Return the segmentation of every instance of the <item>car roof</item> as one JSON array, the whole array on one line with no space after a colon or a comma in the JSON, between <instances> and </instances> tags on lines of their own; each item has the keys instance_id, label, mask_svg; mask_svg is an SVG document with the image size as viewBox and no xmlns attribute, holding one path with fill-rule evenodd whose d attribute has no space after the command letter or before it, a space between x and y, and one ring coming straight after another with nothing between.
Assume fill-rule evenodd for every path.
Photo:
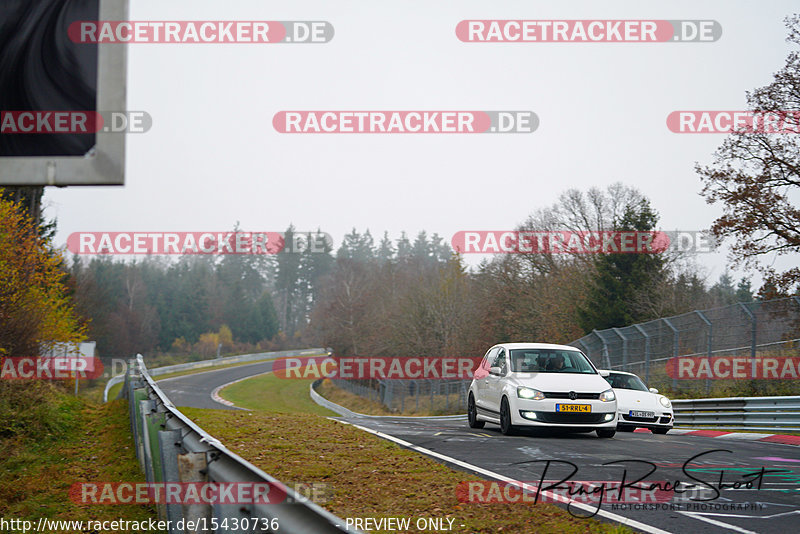
<instances>
[{"instance_id":1,"label":"car roof","mask_svg":"<svg viewBox=\"0 0 800 534\"><path fill-rule=\"evenodd\" d=\"M502 347L508 349L544 349L563 350L580 351L576 347L564 345L543 343L533 343L517 342L515 343L501 343L493 346L490 348Z\"/></svg>"}]
</instances>

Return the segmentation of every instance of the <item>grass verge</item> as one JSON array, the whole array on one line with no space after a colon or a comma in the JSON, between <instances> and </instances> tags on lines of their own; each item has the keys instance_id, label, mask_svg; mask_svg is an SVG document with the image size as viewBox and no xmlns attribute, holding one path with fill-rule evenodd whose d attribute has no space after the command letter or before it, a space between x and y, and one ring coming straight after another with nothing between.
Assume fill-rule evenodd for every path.
<instances>
[{"instance_id":1,"label":"grass verge","mask_svg":"<svg viewBox=\"0 0 800 534\"><path fill-rule=\"evenodd\" d=\"M283 413L293 413L297 412L325 416L337 416L337 414L316 404L309 396L309 387L313 380L285 379L278 378L274 374L270 373L235 383L221 390L220 394L223 398L232 402L239 407L255 410Z\"/></svg>"},{"instance_id":2,"label":"grass verge","mask_svg":"<svg viewBox=\"0 0 800 534\"><path fill-rule=\"evenodd\" d=\"M343 389L337 386L330 379L324 379L322 383L317 387L317 392L328 400L346 408L354 412L371 415L409 415L406 413L401 413L393 412L381 403L371 399L366 398ZM414 414L417 415L432 415L430 414Z\"/></svg>"},{"instance_id":3,"label":"grass verge","mask_svg":"<svg viewBox=\"0 0 800 534\"><path fill-rule=\"evenodd\" d=\"M412 517L412 532L418 532L413 526L415 519L424 517L453 519L453 530L458 532L495 533L563 532L568 533L629 533L630 529L589 519L578 519L553 504L480 504L460 503L456 495L456 488L460 482L479 479L474 475L454 470L431 459L349 426L321 416L320 411L331 413L312 402L307 394L311 380L284 380L271 375L264 375L226 387L221 393L225 398L254 411L240 412L183 408L183 412L229 448L288 485L323 484L332 489L325 493L331 497L321 504L340 517Z\"/></svg>"},{"instance_id":4,"label":"grass verge","mask_svg":"<svg viewBox=\"0 0 800 534\"><path fill-rule=\"evenodd\" d=\"M112 482L121 481L144 482L144 476L140 471L129 429L127 402L123 400L98 405L56 393L52 401L62 423L56 432L20 433L0 439L3 454L0 458L0 517L37 521L40 517L63 520L112 520L145 521L156 516L155 508L139 505L100 506L73 502L69 496L70 486L77 482Z\"/></svg>"}]
</instances>

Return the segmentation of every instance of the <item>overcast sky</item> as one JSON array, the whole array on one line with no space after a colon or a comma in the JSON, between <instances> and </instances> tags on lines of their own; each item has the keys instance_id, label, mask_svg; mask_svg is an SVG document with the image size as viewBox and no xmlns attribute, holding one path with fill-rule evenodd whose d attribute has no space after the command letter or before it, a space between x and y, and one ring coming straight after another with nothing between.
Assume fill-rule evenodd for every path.
<instances>
[{"instance_id":1,"label":"overcast sky","mask_svg":"<svg viewBox=\"0 0 800 534\"><path fill-rule=\"evenodd\" d=\"M70 233L80 231L223 231L239 222L245 231L281 231L292 222L300 231L320 228L333 236L336 246L351 227L397 238L403 229L413 237L421 229L449 238L458 230L511 230L537 208L552 204L566 188L586 189L619 181L638 188L653 201L665 230L706 229L722 210L705 204L693 163L708 163L724 135L678 135L667 130L666 115L675 110L744 110L746 91L769 83L789 52L783 20L798 4L788 1L512 1L277 1L131 0L130 20L327 20L335 27L335 38L326 44L131 44L128 48L128 110L147 110L154 122L150 132L127 136L126 186L46 188L46 216L58 218L58 244L63 244ZM532 135L291 135L277 133L272 126L272 115L283 110L457 110L533 110L542 122ZM466 19L714 19L722 25L722 39L712 43L463 43L454 35L457 22ZM725 267L724 253L698 258L713 282Z\"/></svg>"}]
</instances>

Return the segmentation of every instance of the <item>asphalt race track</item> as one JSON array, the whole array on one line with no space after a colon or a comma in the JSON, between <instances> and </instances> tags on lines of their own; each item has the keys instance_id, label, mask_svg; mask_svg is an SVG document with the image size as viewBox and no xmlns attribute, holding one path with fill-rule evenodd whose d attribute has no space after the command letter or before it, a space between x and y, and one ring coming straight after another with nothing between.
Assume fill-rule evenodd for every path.
<instances>
[{"instance_id":1,"label":"asphalt race track","mask_svg":"<svg viewBox=\"0 0 800 534\"><path fill-rule=\"evenodd\" d=\"M685 533L786 533L796 531L800 520L800 447L769 443L694 436L617 433L613 439L600 439L594 434L556 434L525 431L515 436L503 436L496 425L488 424L481 430L469 429L464 418L355 417L338 419L378 432L384 433L439 455L438 459L461 470L481 469L464 475L464 482L492 478L489 472L518 481L536 483L544 476L544 480L600 481L605 483L606 496L601 510L643 523L643 531ZM225 409L233 409L211 400L210 393L219 386L248 376L270 371L271 361L161 380L159 385L176 406ZM665 502L613 502L617 492L612 488L620 482L624 471L627 484L639 479L666 487L680 481L683 489L695 488L684 493L662 492ZM585 509L570 509L577 515L589 515L597 506L596 494ZM723 488L717 497L713 488Z\"/></svg>"},{"instance_id":2,"label":"asphalt race track","mask_svg":"<svg viewBox=\"0 0 800 534\"><path fill-rule=\"evenodd\" d=\"M197 373L172 378L160 379L156 377L159 387L164 391L176 407L184 406L211 409L237 409L214 401L211 396L211 392L216 388L233 381L271 371L272 367L272 361L265 361L256 363Z\"/></svg>"}]
</instances>

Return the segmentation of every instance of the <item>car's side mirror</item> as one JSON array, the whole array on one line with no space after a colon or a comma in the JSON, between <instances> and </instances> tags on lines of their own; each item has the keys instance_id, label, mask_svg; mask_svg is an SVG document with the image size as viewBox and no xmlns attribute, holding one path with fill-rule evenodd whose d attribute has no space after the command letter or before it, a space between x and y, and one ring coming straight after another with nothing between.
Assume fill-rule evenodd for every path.
<instances>
[{"instance_id":1,"label":"car's side mirror","mask_svg":"<svg viewBox=\"0 0 800 534\"><path fill-rule=\"evenodd\" d=\"M502 368L500 367L490 367L489 372L490 374L500 376L502 375Z\"/></svg>"},{"instance_id":2,"label":"car's side mirror","mask_svg":"<svg viewBox=\"0 0 800 534\"><path fill-rule=\"evenodd\" d=\"M599 373L602 377L608 377L610 374L611 373L607 370L600 370Z\"/></svg>"},{"instance_id":3,"label":"car's side mirror","mask_svg":"<svg viewBox=\"0 0 800 534\"><path fill-rule=\"evenodd\" d=\"M649 390L650 392L655 394L659 393L659 390L655 388L649 388Z\"/></svg>"}]
</instances>

